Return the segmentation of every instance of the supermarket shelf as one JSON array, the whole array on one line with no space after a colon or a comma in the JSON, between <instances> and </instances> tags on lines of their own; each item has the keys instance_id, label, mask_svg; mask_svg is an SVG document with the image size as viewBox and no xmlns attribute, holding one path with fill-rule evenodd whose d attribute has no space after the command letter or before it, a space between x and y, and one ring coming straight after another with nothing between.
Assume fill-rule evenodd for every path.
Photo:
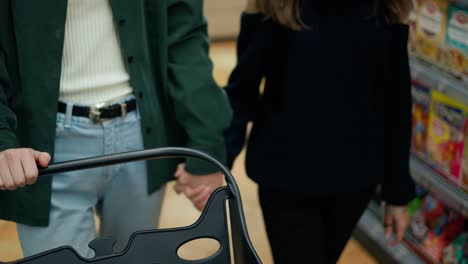
<instances>
[{"instance_id":1,"label":"supermarket shelf","mask_svg":"<svg viewBox=\"0 0 468 264\"><path fill-rule=\"evenodd\" d=\"M355 231L354 236L378 261L379 263L388 264L404 263L413 264L421 264L426 263L413 251L403 243L401 243L393 247L389 247L384 239L384 229L378 216L369 209L368 209L361 218Z\"/></svg>"},{"instance_id":2,"label":"supermarket shelf","mask_svg":"<svg viewBox=\"0 0 468 264\"><path fill-rule=\"evenodd\" d=\"M419 81L424 84L430 86L430 88L439 90L439 91L468 105L468 80L462 80L458 79L453 75L439 67L416 57L412 55L410 62L412 77L414 80Z\"/></svg>"},{"instance_id":3,"label":"supermarket shelf","mask_svg":"<svg viewBox=\"0 0 468 264\"><path fill-rule=\"evenodd\" d=\"M441 176L436 173L431 167L416 157L411 157L411 173L414 179L422 186L446 204L461 213L466 217L468 217L468 194L462 191L461 189L456 187Z\"/></svg>"}]
</instances>

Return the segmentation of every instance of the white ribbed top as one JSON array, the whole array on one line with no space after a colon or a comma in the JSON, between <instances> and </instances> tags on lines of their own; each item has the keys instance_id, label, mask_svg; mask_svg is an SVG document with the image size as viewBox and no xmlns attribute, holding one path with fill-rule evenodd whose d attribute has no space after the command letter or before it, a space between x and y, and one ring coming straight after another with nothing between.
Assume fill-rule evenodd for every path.
<instances>
[{"instance_id":1,"label":"white ribbed top","mask_svg":"<svg viewBox=\"0 0 468 264\"><path fill-rule=\"evenodd\" d=\"M108 0L68 0L68 6L62 65L62 71L60 87L60 100L83 105L94 105L113 101L128 96L133 92L129 82L130 77L125 67L119 42L114 23L112 11Z\"/></svg>"}]
</instances>

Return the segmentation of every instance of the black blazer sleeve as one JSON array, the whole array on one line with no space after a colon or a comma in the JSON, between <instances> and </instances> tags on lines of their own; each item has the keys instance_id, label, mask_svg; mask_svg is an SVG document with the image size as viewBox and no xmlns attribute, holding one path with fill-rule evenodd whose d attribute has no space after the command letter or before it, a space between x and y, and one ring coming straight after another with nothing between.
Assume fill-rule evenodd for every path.
<instances>
[{"instance_id":1,"label":"black blazer sleeve","mask_svg":"<svg viewBox=\"0 0 468 264\"><path fill-rule=\"evenodd\" d=\"M230 102L234 112L232 122L225 134L225 139L227 147L227 165L231 167L236 157L241 151L244 145L246 134L247 123L253 120L260 101L259 87L264 73L268 47L268 38L265 29L266 24L263 15L259 14L247 14L243 13L241 19L241 29L237 44L237 64L230 77L226 90L228 94Z\"/></svg>"},{"instance_id":2,"label":"black blazer sleeve","mask_svg":"<svg viewBox=\"0 0 468 264\"><path fill-rule=\"evenodd\" d=\"M382 197L388 204L397 205L406 205L415 195L415 185L410 175L409 160L411 136L411 109L412 105L411 98L411 84L408 52L407 48L408 36L409 31L408 26L399 24L397 25L392 25L390 29L391 35L389 60L387 76L388 86L386 86L385 97L385 165L384 180L382 186Z\"/></svg>"}]
</instances>

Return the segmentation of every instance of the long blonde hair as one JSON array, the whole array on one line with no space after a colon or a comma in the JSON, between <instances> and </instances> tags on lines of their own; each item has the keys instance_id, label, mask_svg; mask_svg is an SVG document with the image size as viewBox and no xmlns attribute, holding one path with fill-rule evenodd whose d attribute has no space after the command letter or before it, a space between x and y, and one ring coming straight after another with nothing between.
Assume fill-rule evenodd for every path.
<instances>
[{"instance_id":1,"label":"long blonde hair","mask_svg":"<svg viewBox=\"0 0 468 264\"><path fill-rule=\"evenodd\" d=\"M301 30L304 26L301 20L300 13L300 9L302 0L257 0L257 6L260 11L261 12L268 17L273 19L285 26L294 30ZM390 23L398 23L406 21L413 7L413 0L375 0L376 6L382 6L386 20ZM312 0L315 1L327 1L325 0ZM383 1L380 3L377 1Z\"/></svg>"}]
</instances>

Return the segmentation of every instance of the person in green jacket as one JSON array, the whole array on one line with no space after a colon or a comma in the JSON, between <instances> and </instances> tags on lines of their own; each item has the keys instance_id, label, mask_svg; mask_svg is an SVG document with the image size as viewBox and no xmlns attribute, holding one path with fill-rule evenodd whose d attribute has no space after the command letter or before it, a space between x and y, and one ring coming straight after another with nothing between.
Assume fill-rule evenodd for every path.
<instances>
[{"instance_id":1,"label":"person in green jacket","mask_svg":"<svg viewBox=\"0 0 468 264\"><path fill-rule=\"evenodd\" d=\"M36 254L49 249L65 245L73 246L82 256L92 257L93 251L86 245L97 236L94 221L94 211L100 216L100 234L117 238L116 252L123 249L131 233L138 230L154 228L158 217L164 183L173 179L174 174L198 175L197 184L204 184L192 198L197 207L202 208L210 192L222 183L222 175L213 167L199 160L168 160L141 162L55 175L51 177L38 177L38 167L46 167L49 163L140 149L173 146L183 146L203 151L222 161L226 160L223 133L231 118L231 111L227 98L212 78L212 64L208 55L209 44L201 0L132 0L46 0L40 1L18 0L0 0L0 219L17 222L19 238L25 256ZM195 183L185 182L178 184L179 188L196 188Z\"/></svg>"}]
</instances>

